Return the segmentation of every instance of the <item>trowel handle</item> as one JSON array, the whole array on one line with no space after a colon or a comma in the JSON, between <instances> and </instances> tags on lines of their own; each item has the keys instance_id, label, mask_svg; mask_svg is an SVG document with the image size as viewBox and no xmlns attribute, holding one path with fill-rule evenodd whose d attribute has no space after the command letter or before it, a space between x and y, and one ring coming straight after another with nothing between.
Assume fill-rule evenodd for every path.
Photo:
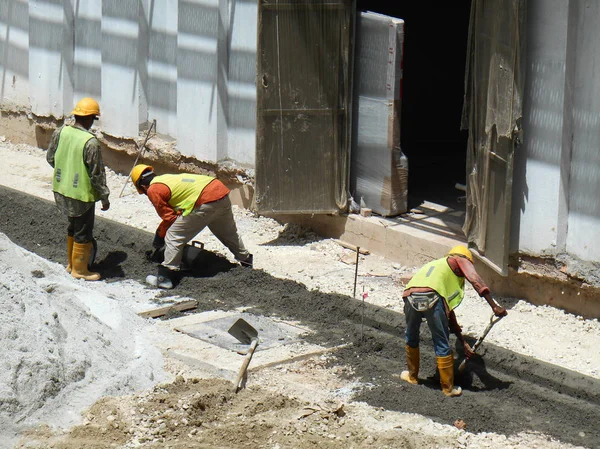
<instances>
[{"instance_id":1,"label":"trowel handle","mask_svg":"<svg viewBox=\"0 0 600 449\"><path fill-rule=\"evenodd\" d=\"M237 377L235 384L235 392L237 393L241 388L241 382L245 375L249 364L252 358L254 352L258 344L258 339L254 338L251 343L250 347L246 356L243 362Z\"/></svg>"}]
</instances>

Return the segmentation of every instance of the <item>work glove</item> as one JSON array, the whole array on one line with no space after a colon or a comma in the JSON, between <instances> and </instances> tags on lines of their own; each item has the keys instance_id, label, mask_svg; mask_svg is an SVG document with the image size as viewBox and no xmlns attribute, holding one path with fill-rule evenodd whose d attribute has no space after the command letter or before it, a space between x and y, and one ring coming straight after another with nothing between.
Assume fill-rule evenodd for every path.
<instances>
[{"instance_id":1,"label":"work glove","mask_svg":"<svg viewBox=\"0 0 600 449\"><path fill-rule=\"evenodd\" d=\"M110 206L110 203L108 199L104 199L106 200L101 200L101 205L102 203L101 209L102 211L106 211L109 210Z\"/></svg>"},{"instance_id":2,"label":"work glove","mask_svg":"<svg viewBox=\"0 0 600 449\"><path fill-rule=\"evenodd\" d=\"M165 244L165 240L164 237L160 237L158 231L159 230L157 230L154 237L153 243L153 247L157 249L158 249L162 248Z\"/></svg>"}]
</instances>

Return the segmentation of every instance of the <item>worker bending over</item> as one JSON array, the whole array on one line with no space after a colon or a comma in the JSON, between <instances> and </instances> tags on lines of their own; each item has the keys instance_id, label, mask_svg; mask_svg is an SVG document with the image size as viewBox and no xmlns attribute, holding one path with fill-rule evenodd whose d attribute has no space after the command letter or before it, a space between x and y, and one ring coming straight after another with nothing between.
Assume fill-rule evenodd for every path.
<instances>
[{"instance_id":1,"label":"worker bending over","mask_svg":"<svg viewBox=\"0 0 600 449\"><path fill-rule=\"evenodd\" d=\"M105 169L102 158L100 143L89 130L100 114L99 104L93 98L83 98L77 104L72 112L75 118L75 125L63 125L53 133L47 153L47 161L54 169L52 187L57 207L68 217L67 240L68 271L73 277L93 281L100 279L100 273L89 272L88 265L95 259L95 249L93 233L95 218L95 203L100 199L103 211L110 209L109 190L106 183Z\"/></svg>"},{"instance_id":2,"label":"worker bending over","mask_svg":"<svg viewBox=\"0 0 600 449\"><path fill-rule=\"evenodd\" d=\"M459 396L462 392L460 387L454 388L454 360L450 344L449 335L452 331L463 345L466 358L474 356L472 349L462 336L462 331L457 321L454 310L461 302L464 296L464 282L465 278L471 283L479 295L485 298L497 317L505 316L507 313L505 309L497 304L491 296L489 289L474 269L472 252L464 246L456 246L450 250L446 257L432 261L425 265L412 277L403 293L404 307L406 322L406 343L405 347L408 370L401 373L401 379L413 384L418 384L419 358L419 333L422 319L426 320L432 336L442 391L447 396Z\"/></svg>"},{"instance_id":3,"label":"worker bending over","mask_svg":"<svg viewBox=\"0 0 600 449\"><path fill-rule=\"evenodd\" d=\"M174 275L180 270L185 245L207 226L211 231L233 254L242 266L252 267L254 257L247 250L238 234L229 197L230 190L220 181L210 176L184 173L156 175L151 166L140 164L134 167L131 175L133 183L140 194L146 194L162 220L155 233L153 246L158 249L164 247L164 260L158 269L157 287L168 289L173 288Z\"/></svg>"}]
</instances>

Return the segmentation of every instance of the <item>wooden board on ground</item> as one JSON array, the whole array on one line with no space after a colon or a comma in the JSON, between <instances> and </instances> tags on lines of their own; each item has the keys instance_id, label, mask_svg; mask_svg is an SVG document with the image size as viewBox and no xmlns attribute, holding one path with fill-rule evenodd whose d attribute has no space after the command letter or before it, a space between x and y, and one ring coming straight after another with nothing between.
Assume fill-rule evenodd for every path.
<instances>
[{"instance_id":1,"label":"wooden board on ground","mask_svg":"<svg viewBox=\"0 0 600 449\"><path fill-rule=\"evenodd\" d=\"M357 248L356 246L342 241L337 239L334 239L334 241L343 247L351 250L355 252L356 252ZM370 251L366 249L360 248L359 253L363 255L369 255Z\"/></svg>"},{"instance_id":2,"label":"wooden board on ground","mask_svg":"<svg viewBox=\"0 0 600 449\"><path fill-rule=\"evenodd\" d=\"M167 306L146 311L138 313L138 315L144 318L156 318L167 314L172 311L184 311L192 309L198 306L198 300L190 300L188 301L184 301Z\"/></svg>"}]
</instances>

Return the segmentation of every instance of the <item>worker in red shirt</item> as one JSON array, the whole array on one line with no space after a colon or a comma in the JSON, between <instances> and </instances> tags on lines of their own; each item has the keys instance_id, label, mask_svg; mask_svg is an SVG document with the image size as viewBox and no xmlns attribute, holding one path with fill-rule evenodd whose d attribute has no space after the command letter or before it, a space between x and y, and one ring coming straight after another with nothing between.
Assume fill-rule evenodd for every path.
<instances>
[{"instance_id":1,"label":"worker in red shirt","mask_svg":"<svg viewBox=\"0 0 600 449\"><path fill-rule=\"evenodd\" d=\"M222 182L211 176L184 173L174 174L156 175L150 165L138 164L133 168L131 176L134 184L140 194L146 194L162 220L155 233L153 246L158 249L164 247L164 260L158 269L157 286L166 289L173 288L174 275L180 270L185 245L207 226L211 231L232 253L242 266L252 267L253 255L248 252L238 234L232 211L231 203L228 195L230 191Z\"/></svg>"},{"instance_id":2,"label":"worker in red shirt","mask_svg":"<svg viewBox=\"0 0 600 449\"><path fill-rule=\"evenodd\" d=\"M425 319L431 332L443 393L447 396L459 396L462 392L460 387L454 388L454 360L449 339L450 332L454 333L463 345L465 355L468 359L474 355L470 346L464 339L455 315L454 310L461 302L464 296L464 282L465 278L470 282L481 297L485 298L497 317L505 316L507 313L505 309L497 304L492 297L489 289L475 270L471 251L463 246L456 246L449 251L446 257L432 261L425 265L412 277L403 293L405 319L406 317L406 343L405 347L408 370L401 373L401 378L412 384L418 384L419 358L419 333L421 322Z\"/></svg>"}]
</instances>

